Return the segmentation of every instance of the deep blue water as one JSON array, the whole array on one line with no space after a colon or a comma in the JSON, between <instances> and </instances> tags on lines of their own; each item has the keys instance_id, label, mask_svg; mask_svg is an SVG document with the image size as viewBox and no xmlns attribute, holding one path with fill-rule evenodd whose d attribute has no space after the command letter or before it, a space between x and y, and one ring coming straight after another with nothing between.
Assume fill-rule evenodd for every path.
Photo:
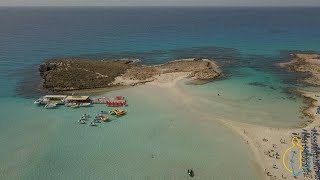
<instances>
[{"instance_id":1,"label":"deep blue water","mask_svg":"<svg viewBox=\"0 0 320 180\"><path fill-rule=\"evenodd\" d=\"M88 8L78 7L68 8L44 7L40 8L34 7L27 8L17 7L0 7L0 82L6 81L5 88L1 88L0 93L2 97L15 95L16 84L21 78L21 74L33 74L37 77L36 66L47 58L66 56L77 56L82 55L99 58L104 57L135 57L143 59L145 63L159 63L179 57L211 57L223 60L231 60L237 66L250 64L256 68L267 66L279 61L280 51L303 50L320 51L320 8L160 8L116 8L96 7Z\"/></svg>"}]
</instances>

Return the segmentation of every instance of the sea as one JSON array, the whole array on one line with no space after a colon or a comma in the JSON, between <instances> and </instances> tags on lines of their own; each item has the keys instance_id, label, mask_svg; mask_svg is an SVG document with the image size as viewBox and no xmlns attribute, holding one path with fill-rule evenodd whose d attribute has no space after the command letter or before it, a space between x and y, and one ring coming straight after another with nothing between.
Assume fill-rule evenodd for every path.
<instances>
[{"instance_id":1,"label":"sea","mask_svg":"<svg viewBox=\"0 0 320 180\"><path fill-rule=\"evenodd\" d=\"M296 93L296 89L306 88L299 80L303 75L287 72L277 67L277 63L288 61L292 52L320 53L320 8L312 7L142 7L0 7L0 130L0 179L42 180L48 179L189 179L186 169L193 169L195 173L194 179L245 180L254 180L261 179L258 168L246 143L236 134L219 123L217 119L225 119L270 127L299 128L307 119L300 112L308 103ZM33 104L34 100L44 94L39 89L38 65L51 58L80 57L94 59L138 59L145 64L158 64L177 59L198 57L215 60L221 67L223 74L219 79L202 85L191 84L186 81L179 82L179 89L185 96L174 96L169 89L161 89L151 86L141 86L109 92L93 96L109 96L124 95L128 101L127 115L120 118L112 118L111 122L98 124L97 128L78 124L78 120L85 112L93 116L102 110L110 110L104 105L95 105L91 107L75 109L60 107L50 110Z\"/></svg>"}]
</instances>

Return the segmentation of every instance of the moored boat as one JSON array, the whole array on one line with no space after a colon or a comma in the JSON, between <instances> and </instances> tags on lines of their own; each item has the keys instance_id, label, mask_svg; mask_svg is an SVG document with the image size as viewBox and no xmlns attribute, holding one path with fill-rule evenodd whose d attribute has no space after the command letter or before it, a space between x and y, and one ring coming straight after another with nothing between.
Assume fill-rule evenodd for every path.
<instances>
[{"instance_id":1,"label":"moored boat","mask_svg":"<svg viewBox=\"0 0 320 180\"><path fill-rule=\"evenodd\" d=\"M92 122L96 123L100 123L101 121L101 119L94 119L94 121Z\"/></svg>"},{"instance_id":2,"label":"moored boat","mask_svg":"<svg viewBox=\"0 0 320 180\"><path fill-rule=\"evenodd\" d=\"M125 115L127 113L123 110L119 109L115 108L116 109L112 109L109 113L112 115L114 115L118 117Z\"/></svg>"},{"instance_id":3,"label":"moored boat","mask_svg":"<svg viewBox=\"0 0 320 180\"><path fill-rule=\"evenodd\" d=\"M74 105L69 106L72 108L79 108L79 105L78 104L74 104Z\"/></svg>"},{"instance_id":4,"label":"moored boat","mask_svg":"<svg viewBox=\"0 0 320 180\"><path fill-rule=\"evenodd\" d=\"M57 103L49 103L45 105L44 108L48 109L53 108L57 106Z\"/></svg>"},{"instance_id":5,"label":"moored boat","mask_svg":"<svg viewBox=\"0 0 320 180\"><path fill-rule=\"evenodd\" d=\"M81 124L86 124L86 122L82 119L80 119L79 122Z\"/></svg>"},{"instance_id":6,"label":"moored boat","mask_svg":"<svg viewBox=\"0 0 320 180\"><path fill-rule=\"evenodd\" d=\"M91 106L91 103L80 103L79 106L82 107L86 107Z\"/></svg>"},{"instance_id":7,"label":"moored boat","mask_svg":"<svg viewBox=\"0 0 320 180\"><path fill-rule=\"evenodd\" d=\"M44 99L42 98L37 99L35 102L34 100L34 104L38 104L38 105L42 104Z\"/></svg>"},{"instance_id":8,"label":"moored boat","mask_svg":"<svg viewBox=\"0 0 320 180\"><path fill-rule=\"evenodd\" d=\"M106 111L100 111L100 114L108 114L108 112Z\"/></svg>"},{"instance_id":9,"label":"moored boat","mask_svg":"<svg viewBox=\"0 0 320 180\"><path fill-rule=\"evenodd\" d=\"M85 114L81 117L90 118L90 115L85 113Z\"/></svg>"},{"instance_id":10,"label":"moored boat","mask_svg":"<svg viewBox=\"0 0 320 180\"><path fill-rule=\"evenodd\" d=\"M64 95L47 95L43 97L43 101L45 104L48 103L57 103L55 104L59 105L65 104L65 98L68 96Z\"/></svg>"},{"instance_id":11,"label":"moored boat","mask_svg":"<svg viewBox=\"0 0 320 180\"><path fill-rule=\"evenodd\" d=\"M105 122L108 121L109 121L109 117L108 116L105 116L101 117L101 120Z\"/></svg>"},{"instance_id":12,"label":"moored boat","mask_svg":"<svg viewBox=\"0 0 320 180\"><path fill-rule=\"evenodd\" d=\"M95 116L98 117L102 117L103 115L99 113Z\"/></svg>"},{"instance_id":13,"label":"moored boat","mask_svg":"<svg viewBox=\"0 0 320 180\"><path fill-rule=\"evenodd\" d=\"M93 120L91 123L90 121L90 126L96 126L96 124Z\"/></svg>"}]
</instances>

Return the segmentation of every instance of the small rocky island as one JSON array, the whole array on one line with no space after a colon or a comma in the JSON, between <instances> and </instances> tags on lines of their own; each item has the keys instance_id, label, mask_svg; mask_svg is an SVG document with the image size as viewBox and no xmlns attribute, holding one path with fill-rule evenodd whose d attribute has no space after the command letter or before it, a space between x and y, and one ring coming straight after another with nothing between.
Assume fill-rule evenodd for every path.
<instances>
[{"instance_id":1,"label":"small rocky island","mask_svg":"<svg viewBox=\"0 0 320 180\"><path fill-rule=\"evenodd\" d=\"M316 54L294 54L293 53L292 58L289 62L281 63L279 65L287 70L293 72L305 73L307 76L302 79L301 81L306 84L314 86L320 86L320 55ZM308 117L312 119L316 118L315 117L315 110L318 106L317 95L314 97L312 97L315 92L306 91L302 90L298 90L299 93L307 100L308 104L303 110L303 114ZM309 119L309 123L311 122Z\"/></svg>"},{"instance_id":2,"label":"small rocky island","mask_svg":"<svg viewBox=\"0 0 320 180\"><path fill-rule=\"evenodd\" d=\"M316 54L294 54L290 62L282 63L280 63L280 66L288 70L288 71L306 73L308 76L301 81L304 83L306 83L311 85L320 86L320 55Z\"/></svg>"},{"instance_id":3,"label":"small rocky island","mask_svg":"<svg viewBox=\"0 0 320 180\"><path fill-rule=\"evenodd\" d=\"M182 72L184 73L188 73L188 77L197 80L211 80L221 75L221 72L215 62L205 59L199 59L187 59L172 61L164 64L148 66L128 60L100 60L78 59L56 59L50 60L40 65L39 68L40 74L43 80L42 83L42 87L47 90L54 91L68 91L90 89L111 87L129 85L134 85L153 81L158 76L165 74Z\"/></svg>"}]
</instances>

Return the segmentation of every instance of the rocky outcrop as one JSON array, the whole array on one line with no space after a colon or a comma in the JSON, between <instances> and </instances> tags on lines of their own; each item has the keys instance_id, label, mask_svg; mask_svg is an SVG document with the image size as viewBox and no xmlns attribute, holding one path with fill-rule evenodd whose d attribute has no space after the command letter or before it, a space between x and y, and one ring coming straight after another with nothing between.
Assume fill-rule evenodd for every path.
<instances>
[{"instance_id":1,"label":"rocky outcrop","mask_svg":"<svg viewBox=\"0 0 320 180\"><path fill-rule=\"evenodd\" d=\"M44 64L40 64L39 67L39 71L41 76L43 77L46 72L53 70L57 67L56 64L52 63L42 63Z\"/></svg>"},{"instance_id":2,"label":"rocky outcrop","mask_svg":"<svg viewBox=\"0 0 320 180\"><path fill-rule=\"evenodd\" d=\"M89 89L107 87L109 83L113 81L116 77L126 72L127 69L132 67L132 65L126 61L104 61L86 60L62 59L60 60L52 60L40 65L39 70L40 74L43 79L42 86L46 89L53 91L67 91L74 90Z\"/></svg>"},{"instance_id":3,"label":"rocky outcrop","mask_svg":"<svg viewBox=\"0 0 320 180\"><path fill-rule=\"evenodd\" d=\"M111 60L105 61L70 59L65 59L51 60L39 66L39 71L43 80L42 84L43 88L53 91L66 91L99 88L122 85L125 83L115 83L120 79L135 84L139 84L152 81L158 75L166 73L185 72L190 73L189 76L196 80L211 80L221 75L220 71L217 65L213 61L198 59L187 59L169 62L164 64L152 66L146 66L139 64L132 63L132 61L117 61Z\"/></svg>"},{"instance_id":4,"label":"rocky outcrop","mask_svg":"<svg viewBox=\"0 0 320 180\"><path fill-rule=\"evenodd\" d=\"M290 71L303 73L307 75L302 81L302 82L313 85L320 86L320 55L316 54L294 54L290 62L282 63L278 64L282 67Z\"/></svg>"}]
</instances>

